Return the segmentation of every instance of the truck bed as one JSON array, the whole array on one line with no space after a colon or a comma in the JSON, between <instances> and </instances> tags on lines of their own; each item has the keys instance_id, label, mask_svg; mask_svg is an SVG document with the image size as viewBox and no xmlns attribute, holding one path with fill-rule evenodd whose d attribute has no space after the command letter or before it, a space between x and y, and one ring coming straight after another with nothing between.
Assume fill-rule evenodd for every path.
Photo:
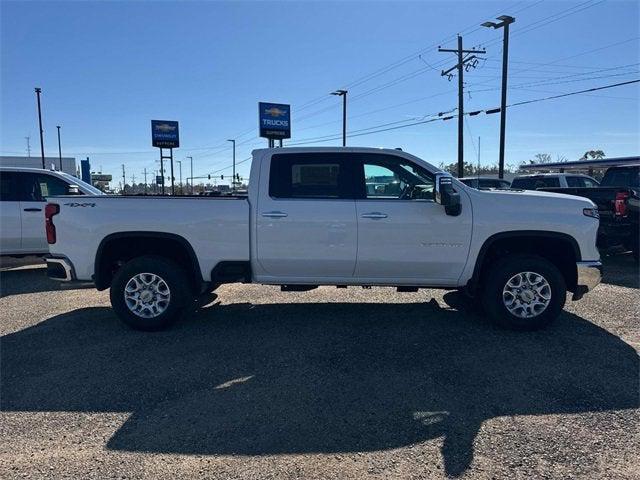
<instances>
[{"instance_id":1,"label":"truck bed","mask_svg":"<svg viewBox=\"0 0 640 480\"><path fill-rule=\"evenodd\" d=\"M121 235L127 232L149 233L158 232L163 235L180 237L187 241L197 253L203 279L209 279L213 267L221 260L249 261L249 203L245 196L61 196L48 198L48 202L59 204L60 212L52 219L56 228L58 241L49 247L51 255L64 254L77 266L84 270L74 272L79 280L92 280L95 254L100 245L94 242L100 242L112 235ZM64 245L64 252L57 250Z\"/></svg>"}]
</instances>

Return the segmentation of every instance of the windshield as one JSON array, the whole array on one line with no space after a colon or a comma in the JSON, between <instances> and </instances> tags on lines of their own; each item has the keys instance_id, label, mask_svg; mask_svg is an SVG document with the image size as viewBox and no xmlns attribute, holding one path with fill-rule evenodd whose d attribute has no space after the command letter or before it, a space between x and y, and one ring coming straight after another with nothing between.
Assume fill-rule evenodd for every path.
<instances>
[{"instance_id":1,"label":"windshield","mask_svg":"<svg viewBox=\"0 0 640 480\"><path fill-rule=\"evenodd\" d=\"M61 175L70 183L74 185L78 185L82 189L92 195L104 195L104 193L97 188L87 183L76 177L66 173L62 172L57 172Z\"/></svg>"}]
</instances>

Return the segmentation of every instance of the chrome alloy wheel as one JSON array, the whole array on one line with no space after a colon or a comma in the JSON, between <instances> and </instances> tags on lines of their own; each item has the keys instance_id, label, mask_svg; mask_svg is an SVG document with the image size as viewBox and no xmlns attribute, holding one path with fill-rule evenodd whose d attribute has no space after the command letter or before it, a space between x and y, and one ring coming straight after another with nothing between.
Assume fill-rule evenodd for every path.
<instances>
[{"instance_id":1,"label":"chrome alloy wheel","mask_svg":"<svg viewBox=\"0 0 640 480\"><path fill-rule=\"evenodd\" d=\"M170 301L170 290L166 282L158 275L151 273L138 273L127 282L124 291L124 296L125 302L130 311L140 318L153 318L158 316L165 312L169 305Z\"/></svg>"},{"instance_id":2,"label":"chrome alloy wheel","mask_svg":"<svg viewBox=\"0 0 640 480\"><path fill-rule=\"evenodd\" d=\"M520 318L533 318L545 311L549 304L551 299L551 288L547 280L540 274L533 272L520 272L509 279L504 287L502 296L504 305L511 314Z\"/></svg>"}]
</instances>

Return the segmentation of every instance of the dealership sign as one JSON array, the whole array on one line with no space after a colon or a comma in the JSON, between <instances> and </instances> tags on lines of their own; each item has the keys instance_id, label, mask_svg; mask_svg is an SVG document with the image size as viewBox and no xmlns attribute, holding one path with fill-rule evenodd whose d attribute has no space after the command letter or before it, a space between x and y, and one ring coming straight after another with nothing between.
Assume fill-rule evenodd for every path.
<instances>
[{"instance_id":1,"label":"dealership sign","mask_svg":"<svg viewBox=\"0 0 640 480\"><path fill-rule=\"evenodd\" d=\"M286 139L291 137L290 118L290 105L259 102L259 119L260 137L271 139Z\"/></svg>"},{"instance_id":2,"label":"dealership sign","mask_svg":"<svg viewBox=\"0 0 640 480\"><path fill-rule=\"evenodd\" d=\"M151 120L152 134L152 144L154 147L165 148L179 148L179 136L178 121Z\"/></svg>"}]
</instances>

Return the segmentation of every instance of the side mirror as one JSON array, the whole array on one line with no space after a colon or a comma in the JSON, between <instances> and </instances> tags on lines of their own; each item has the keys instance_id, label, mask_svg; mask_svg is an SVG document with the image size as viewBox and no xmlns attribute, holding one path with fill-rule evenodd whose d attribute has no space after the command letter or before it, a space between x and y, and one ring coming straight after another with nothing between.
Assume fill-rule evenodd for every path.
<instances>
[{"instance_id":1,"label":"side mirror","mask_svg":"<svg viewBox=\"0 0 640 480\"><path fill-rule=\"evenodd\" d=\"M445 207L446 214L452 216L458 216L461 212L461 205L459 193L455 192L453 188L452 176L448 174L440 173L436 174L435 191L435 202Z\"/></svg>"},{"instance_id":2,"label":"side mirror","mask_svg":"<svg viewBox=\"0 0 640 480\"><path fill-rule=\"evenodd\" d=\"M81 195L82 193L80 191L78 186L73 184L69 184L67 187L67 195Z\"/></svg>"}]
</instances>

